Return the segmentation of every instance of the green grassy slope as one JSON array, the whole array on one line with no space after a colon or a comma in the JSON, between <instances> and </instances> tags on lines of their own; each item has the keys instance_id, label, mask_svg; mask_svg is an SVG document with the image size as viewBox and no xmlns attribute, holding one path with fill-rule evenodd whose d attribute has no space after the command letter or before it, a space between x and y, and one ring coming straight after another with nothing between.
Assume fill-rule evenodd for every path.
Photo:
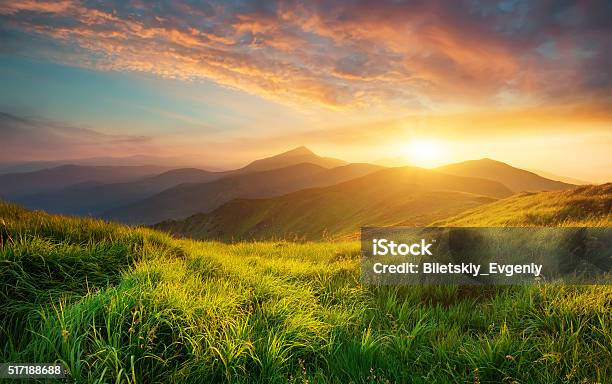
<instances>
[{"instance_id":1,"label":"green grassy slope","mask_svg":"<svg viewBox=\"0 0 612 384\"><path fill-rule=\"evenodd\" d=\"M529 171L513 167L505 163L486 158L484 159L467 161L443 166L436 169L441 172L461 176L482 178L497 181L505 185L515 192L530 191L563 190L575 187L574 185L546 178Z\"/></svg>"},{"instance_id":2,"label":"green grassy slope","mask_svg":"<svg viewBox=\"0 0 612 384\"><path fill-rule=\"evenodd\" d=\"M155 228L165 230L178 235L202 239L315 239L351 235L357 232L362 225L428 225L431 221L454 215L460 212L511 194L509 190L498 183L480 179L457 177L417 168L406 167L383 170L361 178L325 188L304 190L275 198L255 200L251 199L238 199L224 205L208 214L198 214L181 221L168 221L157 224Z\"/></svg>"},{"instance_id":3,"label":"green grassy slope","mask_svg":"<svg viewBox=\"0 0 612 384\"><path fill-rule=\"evenodd\" d=\"M110 224L99 221L52 216L0 203L0 361L25 362L60 362L68 368L70 382L163 383L395 383L501 382L540 383L605 383L612 377L612 300L612 286L554 287L370 287L359 284L359 249L357 243L293 243L277 242L229 244L173 240L162 233Z\"/></svg>"},{"instance_id":4,"label":"green grassy slope","mask_svg":"<svg viewBox=\"0 0 612 384\"><path fill-rule=\"evenodd\" d=\"M571 190L535 193L524 193L470 210L451 218L434 223L433 225L460 226L612 226L612 182L603 185L593 186L582 186Z\"/></svg>"}]
</instances>

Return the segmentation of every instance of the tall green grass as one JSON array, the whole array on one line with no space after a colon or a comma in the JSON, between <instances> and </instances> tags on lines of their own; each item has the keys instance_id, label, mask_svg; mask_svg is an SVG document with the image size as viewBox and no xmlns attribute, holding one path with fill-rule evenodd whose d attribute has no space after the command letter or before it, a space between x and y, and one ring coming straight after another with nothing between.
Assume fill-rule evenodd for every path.
<instances>
[{"instance_id":1,"label":"tall green grass","mask_svg":"<svg viewBox=\"0 0 612 384\"><path fill-rule=\"evenodd\" d=\"M604 286L478 287L369 287L359 284L359 243L303 243L270 242L229 244L174 240L161 233L90 220L52 216L2 203L0 207L0 360L8 362L61 362L67 368L70 382L89 383L460 383L610 383L612 376L612 288Z\"/></svg>"},{"instance_id":2,"label":"tall green grass","mask_svg":"<svg viewBox=\"0 0 612 384\"><path fill-rule=\"evenodd\" d=\"M612 182L600 185L589 185L567 190L533 193L525 192L488 204L464 212L456 216L433 223L434 226L475 226L480 227L519 226L534 226L597 227L612 227Z\"/></svg>"}]
</instances>

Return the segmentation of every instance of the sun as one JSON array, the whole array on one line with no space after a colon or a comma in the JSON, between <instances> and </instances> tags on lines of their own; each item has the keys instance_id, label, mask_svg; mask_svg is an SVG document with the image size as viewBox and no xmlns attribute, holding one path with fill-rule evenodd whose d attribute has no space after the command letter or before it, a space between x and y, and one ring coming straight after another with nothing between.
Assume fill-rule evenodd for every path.
<instances>
[{"instance_id":1,"label":"sun","mask_svg":"<svg viewBox=\"0 0 612 384\"><path fill-rule=\"evenodd\" d=\"M447 158L447 146L440 140L420 138L416 138L409 141L402 149L403 155L411 165L428 168L438 166L443 164Z\"/></svg>"}]
</instances>

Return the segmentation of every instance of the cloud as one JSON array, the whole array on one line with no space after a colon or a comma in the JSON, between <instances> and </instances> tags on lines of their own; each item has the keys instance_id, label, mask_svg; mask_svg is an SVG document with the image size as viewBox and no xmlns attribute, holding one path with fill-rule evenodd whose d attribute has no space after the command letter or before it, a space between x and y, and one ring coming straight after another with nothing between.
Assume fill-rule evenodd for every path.
<instances>
[{"instance_id":1,"label":"cloud","mask_svg":"<svg viewBox=\"0 0 612 384\"><path fill-rule=\"evenodd\" d=\"M103 134L93 130L71 126L55 122L22 117L0 112L0 140L3 148L0 152L0 161L63 159L118 155L130 155L154 149L155 145L149 137L145 136L115 135Z\"/></svg>"},{"instance_id":2,"label":"cloud","mask_svg":"<svg viewBox=\"0 0 612 384\"><path fill-rule=\"evenodd\" d=\"M0 3L0 29L53 40L52 49L42 43L38 52L60 62L106 70L147 72L167 77L185 79L208 79L223 85L282 102L319 105L334 109L359 108L381 105L412 110L435 110L480 105L500 105L552 103L568 103L591 98L608 99L612 82L609 71L612 66L611 25L612 5L604 1L571 2L521 1L482 2L466 1L451 7L443 1L233 2L209 2L203 3L120 1L108 2L64 0L59 2L29 1ZM0 41L13 35L0 32Z\"/></svg>"}]
</instances>

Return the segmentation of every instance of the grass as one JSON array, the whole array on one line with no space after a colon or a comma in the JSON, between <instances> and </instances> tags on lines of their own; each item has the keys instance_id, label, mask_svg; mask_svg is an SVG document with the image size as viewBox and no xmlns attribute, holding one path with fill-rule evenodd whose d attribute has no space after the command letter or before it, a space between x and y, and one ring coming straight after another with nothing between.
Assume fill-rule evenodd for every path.
<instances>
[{"instance_id":1,"label":"grass","mask_svg":"<svg viewBox=\"0 0 612 384\"><path fill-rule=\"evenodd\" d=\"M534 193L523 193L466 211L459 215L449 219L440 220L432 225L493 227L506 226L555 226L578 227L612 227L612 182L595 186L583 186L570 190Z\"/></svg>"},{"instance_id":2,"label":"grass","mask_svg":"<svg viewBox=\"0 0 612 384\"><path fill-rule=\"evenodd\" d=\"M111 224L100 221L53 216L0 203L0 361L15 362L60 362L67 367L70 382L97 383L472 383L601 383L612 382L612 286L470 287L370 287L359 284L359 246L358 242L312 243L265 242L232 244L175 240L160 232Z\"/></svg>"}]
</instances>

